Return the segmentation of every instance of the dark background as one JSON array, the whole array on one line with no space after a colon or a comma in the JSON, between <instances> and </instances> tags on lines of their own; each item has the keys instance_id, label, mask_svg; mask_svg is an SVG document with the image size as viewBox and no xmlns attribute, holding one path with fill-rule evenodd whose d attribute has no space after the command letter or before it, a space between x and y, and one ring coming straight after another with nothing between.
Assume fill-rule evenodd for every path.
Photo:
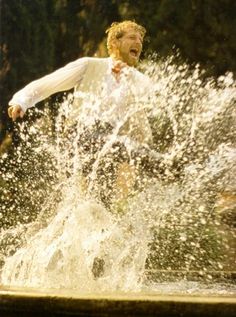
<instances>
[{"instance_id":1,"label":"dark background","mask_svg":"<svg viewBox=\"0 0 236 317\"><path fill-rule=\"evenodd\" d=\"M199 63L206 71L207 76L217 77L229 71L236 72L236 0L230 0L119 0L0 0L0 18L1 22L0 39L1 60L0 71L0 142L1 146L0 152L5 152L7 147L3 146L3 142L12 130L12 124L7 115L7 104L15 92L31 81L53 71L71 61L83 56L92 56L96 53L101 56L106 55L105 42L105 30L112 22L127 19L134 20L147 28L147 35L144 48L146 53L156 52L161 56L173 55L178 50L181 58L189 63Z\"/></svg>"}]
</instances>

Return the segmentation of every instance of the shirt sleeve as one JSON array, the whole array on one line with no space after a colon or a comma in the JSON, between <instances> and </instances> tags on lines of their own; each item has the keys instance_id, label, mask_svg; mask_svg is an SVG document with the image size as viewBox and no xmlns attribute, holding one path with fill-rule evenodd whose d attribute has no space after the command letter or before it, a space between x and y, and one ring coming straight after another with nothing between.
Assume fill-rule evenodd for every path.
<instances>
[{"instance_id":1,"label":"shirt sleeve","mask_svg":"<svg viewBox=\"0 0 236 317\"><path fill-rule=\"evenodd\" d=\"M20 105L24 113L28 108L33 107L37 103L45 99L51 95L57 92L64 91L68 90L79 84L83 78L85 72L87 67L88 62L88 58L84 57L72 62L48 75L41 78L32 82L14 94L13 98L10 100L9 105Z\"/></svg>"}]
</instances>

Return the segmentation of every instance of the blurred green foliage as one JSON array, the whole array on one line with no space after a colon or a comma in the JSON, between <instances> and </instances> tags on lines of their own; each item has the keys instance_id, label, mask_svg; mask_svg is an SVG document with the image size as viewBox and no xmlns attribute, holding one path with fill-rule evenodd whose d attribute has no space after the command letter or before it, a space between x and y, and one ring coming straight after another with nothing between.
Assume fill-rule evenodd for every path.
<instances>
[{"instance_id":1,"label":"blurred green foliage","mask_svg":"<svg viewBox=\"0 0 236 317\"><path fill-rule=\"evenodd\" d=\"M112 23L113 19L118 20L119 18L117 4L110 1L44 0L12 0L14 1L1 0L0 4L1 24L0 50L1 54L0 77L1 81L0 86L1 106L0 125L0 142L5 138L7 125L12 130L12 125L6 114L8 102L14 93L29 82L40 77L73 60L86 55L93 55L104 36L104 31L106 27Z\"/></svg>"},{"instance_id":2,"label":"blurred green foliage","mask_svg":"<svg viewBox=\"0 0 236 317\"><path fill-rule=\"evenodd\" d=\"M133 0L129 1L122 1L125 5L125 15L129 18L135 18L143 24L147 28L149 37L148 48L148 52L154 51L158 52L162 57L170 54L174 51L173 48L178 49L184 59L191 63L194 62L200 63L204 68L208 69L209 75L219 76L227 71L236 71L236 61L234 57L236 52L236 21L235 17L236 11L236 2L231 0L168 0L154 1Z\"/></svg>"}]
</instances>

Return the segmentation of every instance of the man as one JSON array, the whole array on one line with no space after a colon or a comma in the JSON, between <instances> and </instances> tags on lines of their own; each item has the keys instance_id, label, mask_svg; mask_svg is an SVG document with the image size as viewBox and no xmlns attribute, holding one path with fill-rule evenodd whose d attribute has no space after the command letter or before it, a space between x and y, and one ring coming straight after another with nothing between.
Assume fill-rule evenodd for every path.
<instances>
[{"instance_id":1,"label":"man","mask_svg":"<svg viewBox=\"0 0 236 317\"><path fill-rule=\"evenodd\" d=\"M19 117L23 117L28 108L32 107L38 102L57 92L68 90L74 87L74 102L67 119L67 124L71 126L83 123L90 132L86 132L82 135L81 142L90 140L95 128L102 133L107 129L111 134L116 132L119 136L130 139L133 142L139 144L150 144L152 141L152 135L146 113L145 105L147 100L147 92L150 87L148 79L136 69L142 49L143 40L146 31L143 27L131 21L125 21L120 23L113 23L107 31L108 36L107 43L110 58L91 58L87 57L81 58L46 76L31 83L15 94L9 104L8 114L14 121ZM116 167L116 194L118 198L126 197L135 182L135 167L131 164L129 159L118 159L119 163ZM100 151L101 145L95 151L93 148L93 152Z\"/></svg>"}]
</instances>

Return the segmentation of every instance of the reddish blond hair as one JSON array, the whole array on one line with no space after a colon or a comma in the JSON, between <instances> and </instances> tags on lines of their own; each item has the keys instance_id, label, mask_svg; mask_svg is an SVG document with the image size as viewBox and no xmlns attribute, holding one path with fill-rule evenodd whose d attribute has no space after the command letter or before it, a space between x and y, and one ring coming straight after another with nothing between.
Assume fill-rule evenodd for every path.
<instances>
[{"instance_id":1,"label":"reddish blond hair","mask_svg":"<svg viewBox=\"0 0 236 317\"><path fill-rule=\"evenodd\" d=\"M122 38L125 33L127 29L133 29L141 34L142 37L144 37L146 33L146 29L142 26L138 24L135 22L127 20L127 21L120 22L116 22L112 23L110 27L106 30L107 36L107 45L108 53L111 54L113 50L113 48L112 44L116 38L117 39Z\"/></svg>"}]
</instances>

